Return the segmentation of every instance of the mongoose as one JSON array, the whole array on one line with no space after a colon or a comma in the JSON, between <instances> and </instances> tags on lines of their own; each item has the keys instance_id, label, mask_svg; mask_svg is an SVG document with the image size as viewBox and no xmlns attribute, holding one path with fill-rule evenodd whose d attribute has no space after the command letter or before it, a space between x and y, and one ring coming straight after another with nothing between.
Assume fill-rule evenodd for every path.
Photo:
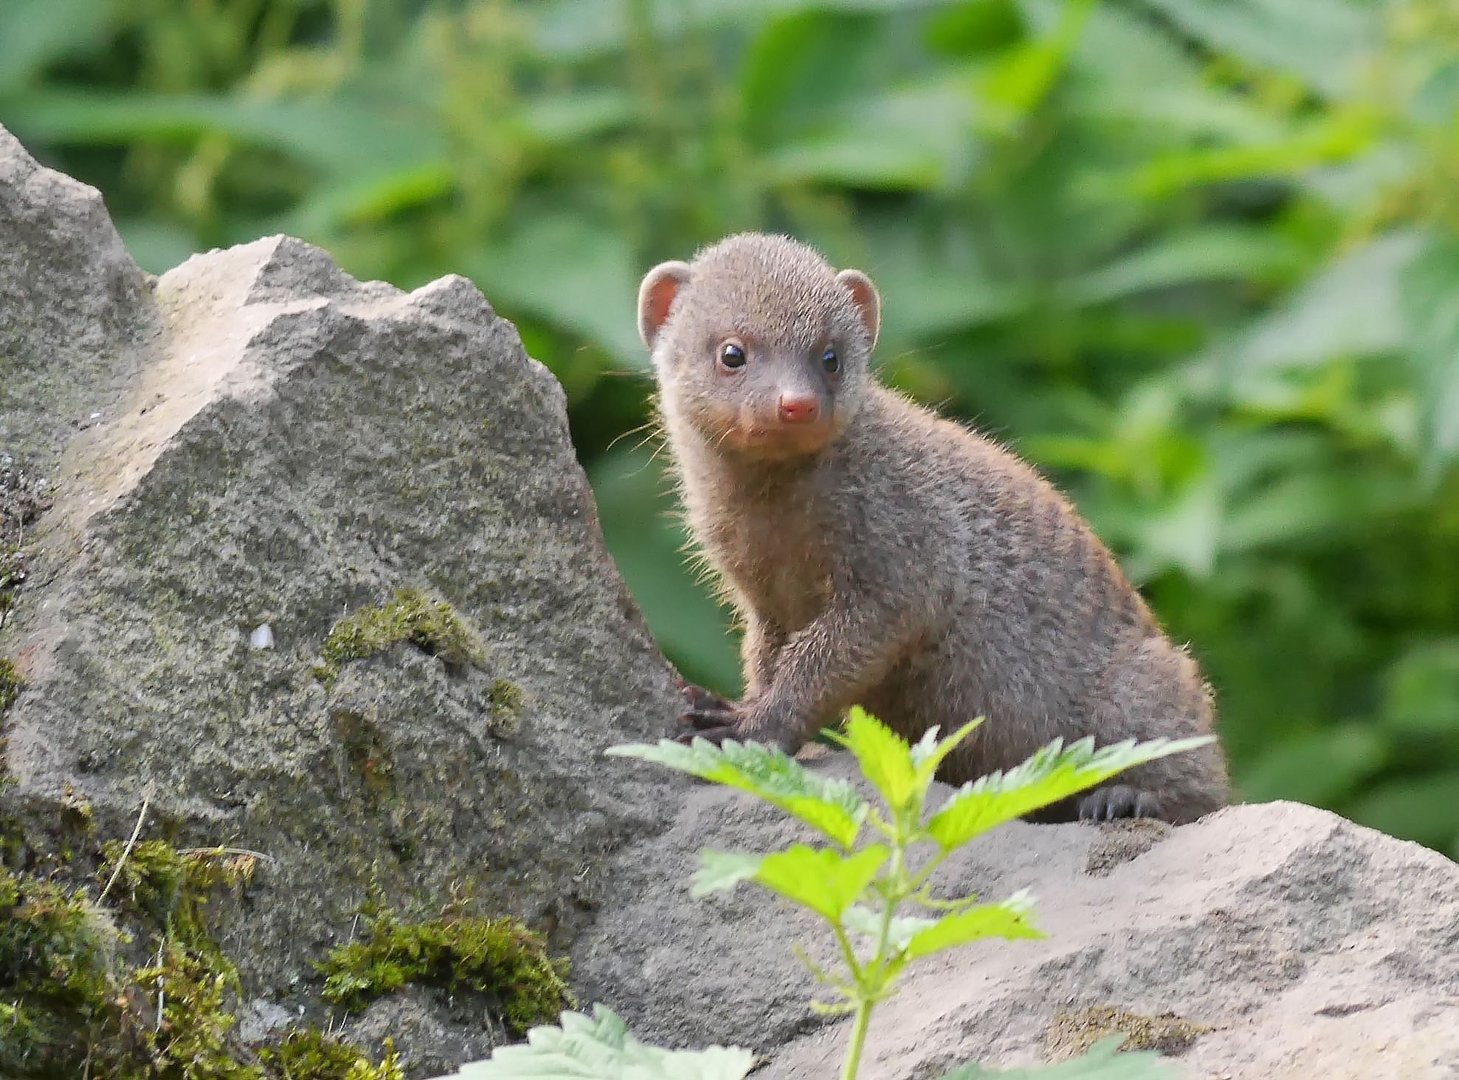
<instances>
[{"instance_id":1,"label":"mongoose","mask_svg":"<svg viewBox=\"0 0 1459 1080\"><path fill-rule=\"evenodd\" d=\"M744 695L736 704L688 686L683 738L758 740L792 752L858 702L909 740L935 725L947 734L978 715L987 721L942 767L941 778L956 783L1015 765L1053 739L1094 736L1098 743L1204 734L1212 729L1211 695L1190 655L1167 640L1150 610L1075 509L1033 468L986 438L924 409L875 381L868 366L880 327L880 298L870 278L854 269L835 271L817 252L789 237L741 233L701 250L691 262L662 262L641 281L638 306L639 333L652 354L659 405L690 529L743 621ZM1223 754L1211 744L1127 771L1104 787L1040 813L1039 821L1147 816L1186 823L1224 804L1229 795Z\"/></svg>"}]
</instances>

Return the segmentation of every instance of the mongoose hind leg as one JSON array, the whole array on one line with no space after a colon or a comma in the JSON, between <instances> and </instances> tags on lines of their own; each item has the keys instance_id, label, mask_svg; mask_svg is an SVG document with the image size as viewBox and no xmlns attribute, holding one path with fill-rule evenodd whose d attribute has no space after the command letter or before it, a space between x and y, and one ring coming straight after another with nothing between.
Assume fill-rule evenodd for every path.
<instances>
[{"instance_id":1,"label":"mongoose hind leg","mask_svg":"<svg viewBox=\"0 0 1459 1080\"><path fill-rule=\"evenodd\" d=\"M1151 636L1116 654L1104 686L1105 703L1094 729L1101 745L1132 739L1179 738L1209 734L1215 725L1210 694L1190 656L1161 637ZM1104 821L1132 817L1155 817L1178 825L1192 821L1228 803L1230 794L1223 756L1215 744L1138 765L1077 800L1077 806L1060 806L1066 816L1051 819Z\"/></svg>"}]
</instances>

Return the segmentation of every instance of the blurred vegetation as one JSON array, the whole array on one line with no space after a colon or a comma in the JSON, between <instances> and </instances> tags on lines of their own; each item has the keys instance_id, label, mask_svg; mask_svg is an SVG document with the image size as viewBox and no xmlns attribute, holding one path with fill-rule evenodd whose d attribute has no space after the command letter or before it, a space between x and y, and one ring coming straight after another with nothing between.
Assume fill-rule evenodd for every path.
<instances>
[{"instance_id":1,"label":"blurred vegetation","mask_svg":"<svg viewBox=\"0 0 1459 1080\"><path fill-rule=\"evenodd\" d=\"M577 447L594 480L610 545L665 648L690 676L731 691L738 679L725 619L682 568L660 467L632 432L648 419L646 360L634 334L633 293L643 269L739 228L786 229L872 274L887 301L881 360L886 378L1005 441L1052 473L1115 548L1178 639L1191 641L1219 690L1225 738L1245 797L1305 799L1459 856L1459 222L1459 5L1447 0L340 0L6 0L0 7L0 119L47 161L100 187L140 263L160 271L194 251L287 230L329 248L353 274L414 286L447 271L468 272L566 386Z\"/></svg>"}]
</instances>

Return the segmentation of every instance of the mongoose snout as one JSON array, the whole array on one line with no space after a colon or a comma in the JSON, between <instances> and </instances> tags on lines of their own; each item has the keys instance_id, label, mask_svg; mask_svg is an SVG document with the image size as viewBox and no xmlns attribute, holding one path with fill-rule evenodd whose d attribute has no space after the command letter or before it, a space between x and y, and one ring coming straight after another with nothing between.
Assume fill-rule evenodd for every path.
<instances>
[{"instance_id":1,"label":"mongoose snout","mask_svg":"<svg viewBox=\"0 0 1459 1080\"><path fill-rule=\"evenodd\" d=\"M792 752L857 702L912 741L934 726L950 732L977 715L987 720L944 764L938 775L954 783L1017 764L1056 737L1112 742L1205 734L1214 726L1211 695L1190 655L1167 639L1146 604L1075 509L1034 469L992 441L914 404L874 381L869 365L880 327L880 299L870 279L858 270L833 270L817 252L787 237L743 233L649 271L640 288L637 325L652 354L660 406L690 530L743 624L744 696L732 704L696 687L687 687L683 737L754 739ZM1041 812L1040 820L1153 816L1183 823L1223 805L1229 796L1223 752L1212 744L1140 766L1079 800Z\"/></svg>"}]
</instances>

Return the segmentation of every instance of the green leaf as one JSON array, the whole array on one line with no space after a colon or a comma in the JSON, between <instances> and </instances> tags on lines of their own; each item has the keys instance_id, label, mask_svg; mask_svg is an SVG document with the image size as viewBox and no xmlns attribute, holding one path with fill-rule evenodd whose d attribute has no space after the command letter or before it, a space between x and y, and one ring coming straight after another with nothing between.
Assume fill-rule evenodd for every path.
<instances>
[{"instance_id":1,"label":"green leaf","mask_svg":"<svg viewBox=\"0 0 1459 1080\"><path fill-rule=\"evenodd\" d=\"M1313 118L1292 121L1280 138L1240 143L1185 147L1159 154L1129 173L1119 171L1089 180L1089 192L1107 197L1130 195L1145 199L1158 199L1192 187L1253 180L1270 182L1274 177L1301 178L1317 167L1349 161L1372 148L1380 130L1372 113L1355 109L1322 113Z\"/></svg>"},{"instance_id":2,"label":"green leaf","mask_svg":"<svg viewBox=\"0 0 1459 1080\"><path fill-rule=\"evenodd\" d=\"M899 916L891 919L888 928L888 942L892 953L900 953L918 933L934 925L936 920L917 916ZM882 912L860 905L853 905L843 915L842 922L845 929L875 940L881 931Z\"/></svg>"},{"instance_id":3,"label":"green leaf","mask_svg":"<svg viewBox=\"0 0 1459 1080\"><path fill-rule=\"evenodd\" d=\"M867 190L945 190L964 178L972 168L979 148L972 135L972 94L965 77L953 76L888 91L849 103L835 121L767 153L766 164L775 180L788 184L820 182Z\"/></svg>"},{"instance_id":4,"label":"green leaf","mask_svg":"<svg viewBox=\"0 0 1459 1080\"><path fill-rule=\"evenodd\" d=\"M1459 638L1449 637L1416 643L1392 663L1386 672L1381 718L1385 729L1416 740L1450 740L1459 744ZM1374 764L1382 763L1380 755L1373 755Z\"/></svg>"},{"instance_id":5,"label":"green leaf","mask_svg":"<svg viewBox=\"0 0 1459 1080\"><path fill-rule=\"evenodd\" d=\"M1182 29L1219 53L1232 54L1255 66L1285 72L1325 95L1339 97L1352 91L1362 72L1363 63L1383 37L1374 5L1345 0L1145 0Z\"/></svg>"},{"instance_id":6,"label":"green leaf","mask_svg":"<svg viewBox=\"0 0 1459 1080\"><path fill-rule=\"evenodd\" d=\"M1223 352L1232 373L1238 375L1254 371L1310 367L1344 357L1380 355L1402 348L1408 336L1401 305L1401 276L1422 249L1425 236L1412 232L1393 232L1342 254L1311 278L1291 296L1259 319Z\"/></svg>"},{"instance_id":7,"label":"green leaf","mask_svg":"<svg viewBox=\"0 0 1459 1080\"><path fill-rule=\"evenodd\" d=\"M867 806L847 781L821 778L810 773L782 751L757 744L726 740L719 748L703 739L695 739L689 747L664 738L657 745L639 744L612 747L606 753L613 756L632 757L665 765L709 781L743 790L791 814L847 849L853 844L867 813Z\"/></svg>"},{"instance_id":8,"label":"green leaf","mask_svg":"<svg viewBox=\"0 0 1459 1080\"><path fill-rule=\"evenodd\" d=\"M848 87L871 88L886 83L893 59L876 32L878 21L860 17L839 17L823 12L810 12L771 21L764 25L747 51L740 66L740 101L745 137L756 145L778 146L808 133L838 114L845 105Z\"/></svg>"},{"instance_id":9,"label":"green leaf","mask_svg":"<svg viewBox=\"0 0 1459 1080\"><path fill-rule=\"evenodd\" d=\"M983 114L980 118L985 126L999 133L1010 133L1043 103L1064 72L1072 48L1078 41L1082 27L1094 5L1092 0L1068 0L1060 6L1059 20L1045 33L1032 39L1012 45L982 71L977 81L978 95Z\"/></svg>"},{"instance_id":10,"label":"green leaf","mask_svg":"<svg viewBox=\"0 0 1459 1080\"><path fill-rule=\"evenodd\" d=\"M109 5L92 0L6 0L0 7L0 91L7 91L29 82L47 65L72 53L79 52L100 41L114 14Z\"/></svg>"},{"instance_id":11,"label":"green leaf","mask_svg":"<svg viewBox=\"0 0 1459 1080\"><path fill-rule=\"evenodd\" d=\"M567 146L621 127L632 122L635 112L632 97L625 91L614 89L590 89L544 94L524 102L521 120L526 129L536 138L547 144Z\"/></svg>"},{"instance_id":12,"label":"green leaf","mask_svg":"<svg viewBox=\"0 0 1459 1080\"><path fill-rule=\"evenodd\" d=\"M624 50L635 35L646 31L659 48L668 48L691 32L714 28L754 28L777 16L792 16L809 11L876 12L935 5L949 0L698 0L694 3L669 3L646 5L640 13L648 25L639 24L628 0L540 0L514 12L514 17L530 21L537 50L558 61Z\"/></svg>"},{"instance_id":13,"label":"green leaf","mask_svg":"<svg viewBox=\"0 0 1459 1080\"><path fill-rule=\"evenodd\" d=\"M815 912L833 923L862 895L888 857L889 849L880 845L873 845L846 857L830 849L797 845L785 851L763 857L754 876L755 881L782 896Z\"/></svg>"},{"instance_id":14,"label":"green leaf","mask_svg":"<svg viewBox=\"0 0 1459 1080\"><path fill-rule=\"evenodd\" d=\"M953 947L990 937L1009 939L1037 939L1045 936L1028 922L1027 915L1032 909L1032 900L1026 892L1020 892L999 903L985 904L944 916L911 937L906 944L906 959L911 960Z\"/></svg>"},{"instance_id":15,"label":"green leaf","mask_svg":"<svg viewBox=\"0 0 1459 1080\"><path fill-rule=\"evenodd\" d=\"M1130 767L1211 743L1213 736L1176 740L1158 739L1143 743L1128 741L1095 749L1093 738L1084 738L1066 748L1059 739L1036 752L1029 760L1006 772L996 772L965 785L928 821L927 832L945 850L953 850L983 832L1092 787Z\"/></svg>"},{"instance_id":16,"label":"green leaf","mask_svg":"<svg viewBox=\"0 0 1459 1080\"><path fill-rule=\"evenodd\" d=\"M1420 391L1424 473L1429 482L1437 482L1445 468L1459 456L1459 305L1453 301L1459 293L1459 239L1446 233L1429 236L1414 260L1402 272L1401 302L1412 347L1411 359Z\"/></svg>"},{"instance_id":17,"label":"green leaf","mask_svg":"<svg viewBox=\"0 0 1459 1080\"><path fill-rule=\"evenodd\" d=\"M978 1065L965 1066L943 1076L940 1080L1173 1080L1177 1075L1173 1067L1155 1053L1147 1051L1120 1053L1119 1048L1125 1040L1124 1035L1114 1035L1095 1043L1085 1055L1052 1065L1040 1065L1007 1069L986 1068Z\"/></svg>"},{"instance_id":18,"label":"green leaf","mask_svg":"<svg viewBox=\"0 0 1459 1080\"><path fill-rule=\"evenodd\" d=\"M630 316L635 308L639 275L632 251L622 233L578 211L557 210L545 213L523 214L503 239L468 263L468 272L486 295L500 307L528 312L599 347L624 369L647 369L648 357Z\"/></svg>"},{"instance_id":19,"label":"green leaf","mask_svg":"<svg viewBox=\"0 0 1459 1080\"><path fill-rule=\"evenodd\" d=\"M926 788L926 784L919 785L907 742L861 707L849 709L844 736L840 739L856 758L863 774L884 798L894 813L907 810Z\"/></svg>"},{"instance_id":20,"label":"green leaf","mask_svg":"<svg viewBox=\"0 0 1459 1080\"><path fill-rule=\"evenodd\" d=\"M925 791L944 759L984 722L984 718L980 717L969 722L946 738L939 741L936 737L939 729L935 727L929 729L911 750L911 761L916 769L918 785Z\"/></svg>"},{"instance_id":21,"label":"green leaf","mask_svg":"<svg viewBox=\"0 0 1459 1080\"><path fill-rule=\"evenodd\" d=\"M1144 246L1074 280L1069 287L1070 300L1082 304L1104 303L1144 291L1221 280L1248 282L1287 274L1299 264L1297 247L1269 229L1222 224L1197 226L1161 236Z\"/></svg>"},{"instance_id":22,"label":"green leaf","mask_svg":"<svg viewBox=\"0 0 1459 1080\"><path fill-rule=\"evenodd\" d=\"M593 1017L573 1012L562 1013L559 1026L543 1025L528 1032L527 1043L496 1048L488 1060L462 1065L452 1076L454 1080L508 1080L525 1077L595 1080L617 1077L639 1080L743 1080L754 1064L753 1054L738 1048L715 1047L697 1051L663 1049L643 1044L629 1034L623 1021L607 1007L595 1004Z\"/></svg>"},{"instance_id":23,"label":"green leaf","mask_svg":"<svg viewBox=\"0 0 1459 1080\"><path fill-rule=\"evenodd\" d=\"M868 847L852 855L843 856L831 849L820 849L797 845L785 851L764 856L735 853L700 852L700 868L694 876L691 893L697 898L748 881L753 881L833 922L838 922L856 900L860 898L888 856L888 849L878 845Z\"/></svg>"},{"instance_id":24,"label":"green leaf","mask_svg":"<svg viewBox=\"0 0 1459 1080\"><path fill-rule=\"evenodd\" d=\"M692 880L691 895L697 899L714 892L729 889L742 882L753 879L758 872L764 857L748 854L701 851L699 855L700 865Z\"/></svg>"},{"instance_id":25,"label":"green leaf","mask_svg":"<svg viewBox=\"0 0 1459 1080\"><path fill-rule=\"evenodd\" d=\"M206 134L224 134L244 144L278 149L299 161L355 182L400 171L414 174L446 160L446 144L438 126L422 110L400 101L391 106L368 94L317 100L266 100L217 95L98 91L52 87L41 93L19 95L8 103L8 121L22 137L63 144L115 146L136 142L191 142Z\"/></svg>"}]
</instances>

